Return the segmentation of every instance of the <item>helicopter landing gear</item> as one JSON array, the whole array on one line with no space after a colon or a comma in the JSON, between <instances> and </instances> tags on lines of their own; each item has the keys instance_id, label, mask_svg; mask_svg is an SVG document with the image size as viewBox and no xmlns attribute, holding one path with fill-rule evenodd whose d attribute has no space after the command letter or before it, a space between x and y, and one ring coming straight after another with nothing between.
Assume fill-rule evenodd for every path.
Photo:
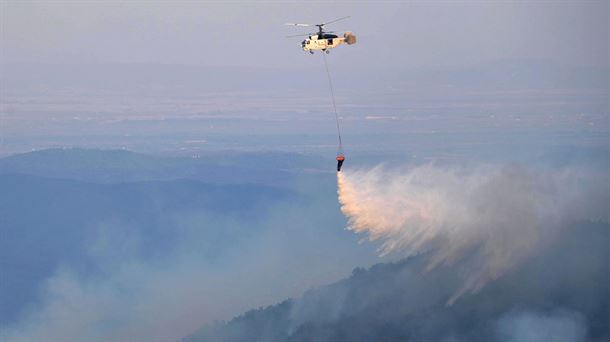
<instances>
[{"instance_id":1,"label":"helicopter landing gear","mask_svg":"<svg viewBox=\"0 0 610 342\"><path fill-rule=\"evenodd\" d=\"M312 54L313 56L314 52L315 51L310 50L310 52L309 50L310 54Z\"/></svg>"},{"instance_id":2,"label":"helicopter landing gear","mask_svg":"<svg viewBox=\"0 0 610 342\"><path fill-rule=\"evenodd\" d=\"M329 54L330 52L330 50L324 50L326 54Z\"/></svg>"}]
</instances>

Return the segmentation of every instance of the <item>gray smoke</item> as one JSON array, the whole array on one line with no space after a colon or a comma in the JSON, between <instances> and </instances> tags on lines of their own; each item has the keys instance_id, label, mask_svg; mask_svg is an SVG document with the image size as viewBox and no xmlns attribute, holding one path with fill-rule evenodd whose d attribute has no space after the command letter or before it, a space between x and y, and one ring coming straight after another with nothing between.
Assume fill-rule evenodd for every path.
<instances>
[{"instance_id":1,"label":"gray smoke","mask_svg":"<svg viewBox=\"0 0 610 342\"><path fill-rule=\"evenodd\" d=\"M497 334L501 342L536 342L543 341L566 342L580 342L586 340L587 331L585 323L585 318L582 314L575 312L561 311L557 311L546 314L527 311L529 312L514 312L508 313L499 320L497 326Z\"/></svg>"}]
</instances>

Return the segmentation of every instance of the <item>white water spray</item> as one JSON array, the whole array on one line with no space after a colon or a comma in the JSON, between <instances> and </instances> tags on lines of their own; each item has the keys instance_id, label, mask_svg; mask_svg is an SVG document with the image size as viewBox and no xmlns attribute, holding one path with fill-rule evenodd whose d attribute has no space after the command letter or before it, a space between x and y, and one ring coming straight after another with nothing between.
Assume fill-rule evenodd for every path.
<instances>
[{"instance_id":1,"label":"white water spray","mask_svg":"<svg viewBox=\"0 0 610 342\"><path fill-rule=\"evenodd\" d=\"M428 253L429 259L428 270L443 264L451 266L459 264L465 271L464 285L449 299L448 304L452 303L464 293L477 291L490 281L494 280L535 254L537 250L551 241L567 216L572 218L578 203L584 196L572 172L538 175L516 166L500 168L487 168L477 173L467 173L430 166L421 166L406 172L391 172L379 167L368 171L344 172L338 173L338 193L342 211L348 219L348 229L358 233L366 234L369 240L380 242L379 255L394 253L404 256Z\"/></svg>"}]
</instances>

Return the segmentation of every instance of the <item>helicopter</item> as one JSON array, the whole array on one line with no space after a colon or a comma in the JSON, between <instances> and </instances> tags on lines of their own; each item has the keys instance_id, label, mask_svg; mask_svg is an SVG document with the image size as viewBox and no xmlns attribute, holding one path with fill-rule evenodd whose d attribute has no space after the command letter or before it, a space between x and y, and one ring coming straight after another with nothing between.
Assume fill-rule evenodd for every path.
<instances>
[{"instance_id":1,"label":"helicopter","mask_svg":"<svg viewBox=\"0 0 610 342\"><path fill-rule=\"evenodd\" d=\"M303 51L307 51L314 55L314 50L320 50L328 54L331 49L345 43L351 45L356 43L356 36L349 31L344 32L343 37L333 34L335 31L324 31L324 26L331 23L350 18L350 16L339 18L331 21L319 24L286 23L285 25L301 27L311 27L315 26L319 28L317 33L311 33L304 35L297 35L289 36L287 37L308 36L308 38L302 41L301 44Z\"/></svg>"}]
</instances>

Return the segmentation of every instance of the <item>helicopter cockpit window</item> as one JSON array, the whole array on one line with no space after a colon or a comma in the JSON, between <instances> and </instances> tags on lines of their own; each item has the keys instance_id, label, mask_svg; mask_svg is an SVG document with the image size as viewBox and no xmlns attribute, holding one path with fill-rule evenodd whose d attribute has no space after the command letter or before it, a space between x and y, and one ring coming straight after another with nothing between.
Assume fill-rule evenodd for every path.
<instances>
[{"instance_id":1,"label":"helicopter cockpit window","mask_svg":"<svg viewBox=\"0 0 610 342\"><path fill-rule=\"evenodd\" d=\"M338 38L338 36L333 34L325 34L320 38L330 39L334 38Z\"/></svg>"}]
</instances>

